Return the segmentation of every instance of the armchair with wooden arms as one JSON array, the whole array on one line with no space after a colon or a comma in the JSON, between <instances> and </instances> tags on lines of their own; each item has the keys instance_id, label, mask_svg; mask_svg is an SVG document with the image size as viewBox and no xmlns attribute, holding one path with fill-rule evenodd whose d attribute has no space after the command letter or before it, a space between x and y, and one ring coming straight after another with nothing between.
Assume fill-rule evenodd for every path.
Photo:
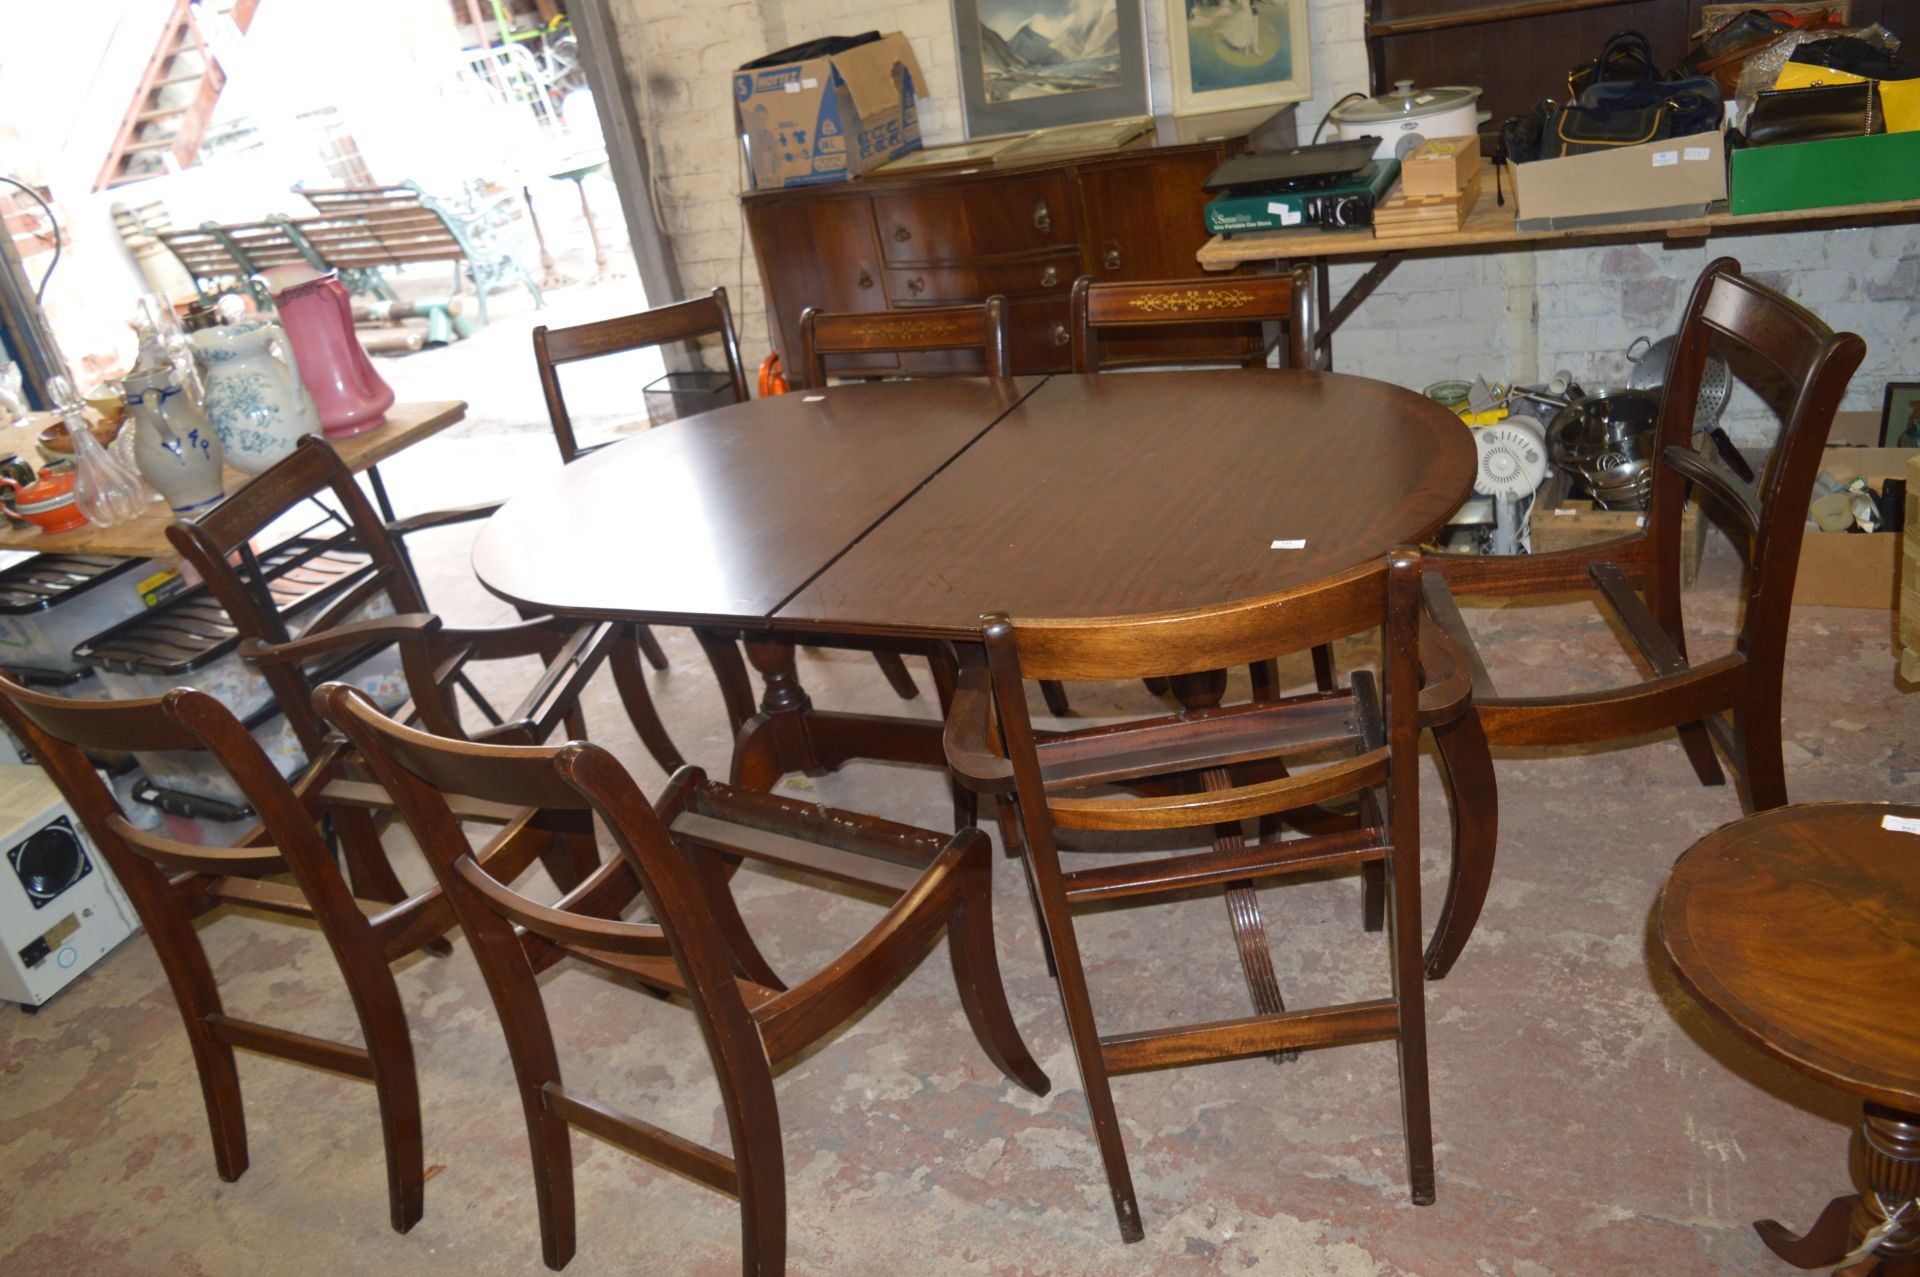
<instances>
[{"instance_id":1,"label":"armchair with wooden arms","mask_svg":"<svg viewBox=\"0 0 1920 1277\"><path fill-rule=\"evenodd\" d=\"M1491 744L1543 746L1594 743L1674 729L1697 776L1706 786L1725 783L1716 745L1736 774L1742 808L1749 812L1783 806L1788 802L1782 752L1782 687L1792 595L1809 501L1835 411L1867 348L1859 336L1835 332L1805 308L1742 273L1738 261L1724 257L1710 264L1697 282L1685 310L1659 416L1649 508L1643 530L1596 545L1527 556L1430 556L1426 561L1427 607L1472 661L1475 708ZM1591 591L1619 623L1648 676L1627 686L1546 696L1506 697L1497 692L1456 604L1455 593L1504 597ZM1719 460L1691 448L1693 410L1711 342L1759 361L1784 378L1791 394L1771 461L1755 485L1744 483ZM1747 551L1744 611L1732 650L1704 661L1690 661L1683 618L1680 563L1681 518L1690 487L1699 488L1724 511Z\"/></svg>"}]
</instances>

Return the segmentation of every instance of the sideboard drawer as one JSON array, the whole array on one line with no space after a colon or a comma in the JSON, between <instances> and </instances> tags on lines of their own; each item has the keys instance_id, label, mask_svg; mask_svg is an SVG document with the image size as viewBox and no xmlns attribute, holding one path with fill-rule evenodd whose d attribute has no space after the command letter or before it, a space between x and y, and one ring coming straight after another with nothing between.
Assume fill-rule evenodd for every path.
<instances>
[{"instance_id":1,"label":"sideboard drawer","mask_svg":"<svg viewBox=\"0 0 1920 1277\"><path fill-rule=\"evenodd\" d=\"M1077 247L1078 239L1069 188L1064 176L1052 175L1015 180L990 186L960 186L928 191L874 196L872 207L882 250L889 262L938 262L977 257Z\"/></svg>"},{"instance_id":2,"label":"sideboard drawer","mask_svg":"<svg viewBox=\"0 0 1920 1277\"><path fill-rule=\"evenodd\" d=\"M985 262L953 266L893 267L888 270L888 289L893 305L936 304L974 304L996 294L1010 298L1067 294L1080 270L1080 255L1077 251L1017 262Z\"/></svg>"}]
</instances>

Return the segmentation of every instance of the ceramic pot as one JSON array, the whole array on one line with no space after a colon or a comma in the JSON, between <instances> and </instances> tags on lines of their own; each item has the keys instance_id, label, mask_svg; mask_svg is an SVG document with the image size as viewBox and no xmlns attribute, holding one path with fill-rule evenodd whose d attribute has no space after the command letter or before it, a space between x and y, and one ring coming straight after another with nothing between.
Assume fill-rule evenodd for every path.
<instances>
[{"instance_id":1,"label":"ceramic pot","mask_svg":"<svg viewBox=\"0 0 1920 1277\"><path fill-rule=\"evenodd\" d=\"M301 378L317 405L326 436L344 437L381 425L396 395L374 369L355 333L349 295L334 272L322 272L306 264L292 264L265 269L261 275L297 355Z\"/></svg>"},{"instance_id":2,"label":"ceramic pot","mask_svg":"<svg viewBox=\"0 0 1920 1277\"><path fill-rule=\"evenodd\" d=\"M123 384L126 402L134 421L133 455L138 470L177 513L190 512L218 501L224 496L224 448L218 435L204 417L195 409L168 369L130 375Z\"/></svg>"},{"instance_id":3,"label":"ceramic pot","mask_svg":"<svg viewBox=\"0 0 1920 1277\"><path fill-rule=\"evenodd\" d=\"M311 396L301 382L296 354L278 324L258 319L203 329L190 337L206 373L205 413L224 448L227 464L248 475L257 475L292 453L300 438L321 432L321 419Z\"/></svg>"},{"instance_id":4,"label":"ceramic pot","mask_svg":"<svg viewBox=\"0 0 1920 1277\"><path fill-rule=\"evenodd\" d=\"M86 525L87 519L75 503L73 491L75 476L70 468L50 474L34 483L22 486L11 477L0 476L0 485L13 492L13 511L18 517L39 527L46 533L64 532Z\"/></svg>"}]
</instances>

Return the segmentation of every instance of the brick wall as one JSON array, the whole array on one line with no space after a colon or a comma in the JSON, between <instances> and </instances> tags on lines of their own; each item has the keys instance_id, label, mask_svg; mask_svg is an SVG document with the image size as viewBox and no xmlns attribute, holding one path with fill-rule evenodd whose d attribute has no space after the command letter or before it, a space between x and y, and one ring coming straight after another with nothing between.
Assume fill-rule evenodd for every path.
<instances>
[{"instance_id":1,"label":"brick wall","mask_svg":"<svg viewBox=\"0 0 1920 1277\"><path fill-rule=\"evenodd\" d=\"M1590 387L1624 383L1626 347L1638 335L1660 336L1675 325L1690 282L1711 257L1730 253L1836 325L1865 336L1870 350L1845 407L1878 409L1886 380L1920 377L1920 227L1905 226L1830 232L1741 236L1674 250L1656 244L1420 259L1403 262L1334 341L1338 368L1415 387L1452 375L1530 381L1566 367ZM724 284L734 296L744 354L755 363L768 348L762 293L737 208L744 175L733 128L727 73L738 64L775 48L839 31L900 30L910 38L929 84L920 119L929 145L962 137L950 0L721 0L712 8L691 8L664 0L613 0L619 36L655 147L661 211L689 294ZM1362 0L1311 0L1315 96L1298 111L1304 132L1346 91L1367 87ZM1170 101L1163 0L1144 0L1153 100ZM1738 440L1759 445L1770 440L1774 418L1744 392L1730 405L1726 422ZM1362 265L1334 270L1336 292L1360 273Z\"/></svg>"}]
</instances>

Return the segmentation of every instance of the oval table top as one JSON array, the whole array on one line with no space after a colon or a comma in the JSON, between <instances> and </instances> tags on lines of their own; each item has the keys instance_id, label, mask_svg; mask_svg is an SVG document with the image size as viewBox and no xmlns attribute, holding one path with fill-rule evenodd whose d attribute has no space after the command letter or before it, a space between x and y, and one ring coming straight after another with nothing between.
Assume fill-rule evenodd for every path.
<instances>
[{"instance_id":1,"label":"oval table top","mask_svg":"<svg viewBox=\"0 0 1920 1277\"><path fill-rule=\"evenodd\" d=\"M1909 821L1920 831L1920 807L1832 803L1781 808L1735 822L1697 841L1674 865L1657 907L1661 938L1683 983L1719 1018L1769 1052L1809 1075L1905 1113L1920 1113L1920 1019L1913 1006L1920 985L1920 833L1883 828L1883 817Z\"/></svg>"},{"instance_id":2,"label":"oval table top","mask_svg":"<svg viewBox=\"0 0 1920 1277\"><path fill-rule=\"evenodd\" d=\"M1138 614L1256 597L1321 578L1431 535L1468 496L1477 459L1470 435L1454 415L1413 391L1333 372L1226 370L856 384L738 404L648 431L529 484L490 519L474 545L475 571L492 591L524 607L567 615L918 638L971 638L986 611L1033 617Z\"/></svg>"}]
</instances>

